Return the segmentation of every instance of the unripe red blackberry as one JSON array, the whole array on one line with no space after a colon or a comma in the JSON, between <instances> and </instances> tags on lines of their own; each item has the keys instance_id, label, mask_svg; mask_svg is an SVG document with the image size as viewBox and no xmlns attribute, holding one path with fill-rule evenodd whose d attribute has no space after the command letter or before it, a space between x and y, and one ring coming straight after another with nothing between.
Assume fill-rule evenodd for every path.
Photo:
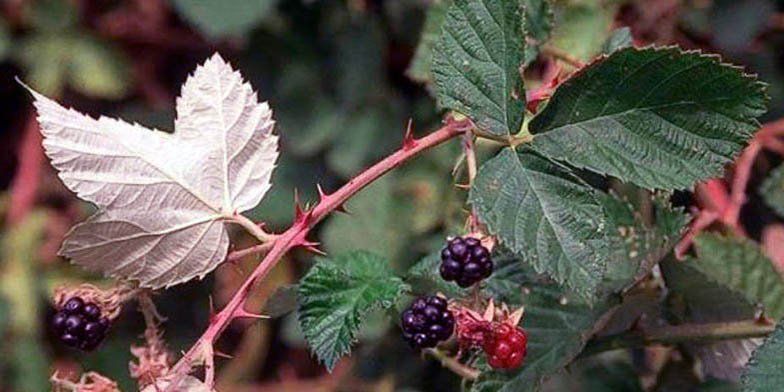
<instances>
[{"instance_id":1,"label":"unripe red blackberry","mask_svg":"<svg viewBox=\"0 0 784 392\"><path fill-rule=\"evenodd\" d=\"M90 351L96 348L105 338L110 325L109 319L101 316L101 310L95 303L85 303L80 297L73 297L68 300L54 315L51 320L51 326L61 341L68 346L79 348L86 351Z\"/></svg>"},{"instance_id":2,"label":"unripe red blackberry","mask_svg":"<svg viewBox=\"0 0 784 392\"><path fill-rule=\"evenodd\" d=\"M434 347L438 342L447 340L451 336L454 329L455 322L454 317L448 309L446 299L438 296L431 296L427 297L421 297L417 299L407 308L401 313L401 326L404 338L409 345L414 348L423 348Z\"/></svg>"},{"instance_id":3,"label":"unripe red blackberry","mask_svg":"<svg viewBox=\"0 0 784 392\"><path fill-rule=\"evenodd\" d=\"M487 357L488 364L495 369L514 369L521 365L526 354L526 350L527 338L525 332L522 328L512 326L508 324L502 323L491 333L487 334L483 347Z\"/></svg>"},{"instance_id":4,"label":"unripe red blackberry","mask_svg":"<svg viewBox=\"0 0 784 392\"><path fill-rule=\"evenodd\" d=\"M446 247L441 251L441 264L439 270L441 277L447 281L454 281L461 287L468 287L490 276L493 270L493 264L488 249L482 245L478 239L471 237L455 237L447 243Z\"/></svg>"}]
</instances>

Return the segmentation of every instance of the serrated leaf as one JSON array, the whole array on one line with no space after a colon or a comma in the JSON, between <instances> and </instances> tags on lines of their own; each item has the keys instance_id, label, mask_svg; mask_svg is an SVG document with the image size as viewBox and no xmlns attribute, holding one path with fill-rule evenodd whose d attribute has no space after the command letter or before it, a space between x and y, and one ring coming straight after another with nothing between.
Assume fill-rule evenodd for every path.
<instances>
[{"instance_id":1,"label":"serrated leaf","mask_svg":"<svg viewBox=\"0 0 784 392\"><path fill-rule=\"evenodd\" d=\"M590 298L603 278L608 252L606 245L606 224L603 211L591 188L558 166L530 152L516 153L511 148L507 148L481 166L469 195L469 201L481 220L502 244L519 256L539 273L545 273L561 284L565 284L585 298Z\"/></svg>"},{"instance_id":2,"label":"serrated leaf","mask_svg":"<svg viewBox=\"0 0 784 392\"><path fill-rule=\"evenodd\" d=\"M757 244L750 240L732 236L725 236L709 233L703 233L696 237L694 243L697 257L689 261L690 265L714 281L739 294L752 304L761 304L769 317L779 320L784 316L784 281Z\"/></svg>"},{"instance_id":3,"label":"serrated leaf","mask_svg":"<svg viewBox=\"0 0 784 392\"><path fill-rule=\"evenodd\" d=\"M470 117L481 130L496 135L516 134L520 129L524 117L525 93L519 68L522 64L525 44L522 26L523 16L519 0L454 0L443 21L440 36L434 49L432 71L439 103L441 107L457 111Z\"/></svg>"},{"instance_id":4,"label":"serrated leaf","mask_svg":"<svg viewBox=\"0 0 784 392\"><path fill-rule=\"evenodd\" d=\"M279 0L234 0L226 2L207 0L173 0L173 5L182 16L210 38L217 38L228 35L236 35L246 33L251 29L265 16L272 10Z\"/></svg>"},{"instance_id":5,"label":"serrated leaf","mask_svg":"<svg viewBox=\"0 0 784 392\"><path fill-rule=\"evenodd\" d=\"M784 324L779 324L775 330L753 354L748 366L744 371L742 378L742 392L775 392L780 391L784 382L784 351Z\"/></svg>"},{"instance_id":6,"label":"serrated leaf","mask_svg":"<svg viewBox=\"0 0 784 392\"><path fill-rule=\"evenodd\" d=\"M721 64L717 57L682 51L675 48L649 49L625 48L591 64L559 87L546 107L529 124L530 133L535 134L532 144L536 150L549 157L603 174L608 174L643 187L673 189L691 187L696 181L718 175L743 147L758 125L755 118L764 113L766 99L762 85L736 68Z\"/></svg>"},{"instance_id":7,"label":"serrated leaf","mask_svg":"<svg viewBox=\"0 0 784 392\"><path fill-rule=\"evenodd\" d=\"M452 0L438 0L429 5L426 12L425 20L415 52L406 71L406 75L411 79L420 83L428 83L432 81L431 66L433 52L433 48L437 43L441 30L442 23L448 8L452 3Z\"/></svg>"},{"instance_id":8,"label":"serrated leaf","mask_svg":"<svg viewBox=\"0 0 784 392\"><path fill-rule=\"evenodd\" d=\"M781 165L772 171L772 172L763 183L760 189L760 192L767 204L777 212L780 216L784 217L784 165Z\"/></svg>"},{"instance_id":9,"label":"serrated leaf","mask_svg":"<svg viewBox=\"0 0 784 392\"><path fill-rule=\"evenodd\" d=\"M320 259L302 279L298 289L299 307L299 324L313 353L330 370L334 367L340 357L350 352L351 346L356 340L365 315L375 309L391 307L408 288L394 273L385 258L369 252L357 251L326 259Z\"/></svg>"},{"instance_id":10,"label":"serrated leaf","mask_svg":"<svg viewBox=\"0 0 784 392\"><path fill-rule=\"evenodd\" d=\"M528 339L527 354L521 368L510 371L493 371L489 369L483 372L472 387L471 392L530 392L537 391L544 380L566 366L582 349L586 341L607 313L613 309L615 302L608 300L593 304L589 304L564 292L562 288L533 273L530 268L520 267L524 264L519 259L507 259L498 261L500 269L512 268L517 270L514 274L520 288L514 292L507 293L506 302L512 306L524 306L526 310L520 325L526 330Z\"/></svg>"},{"instance_id":11,"label":"serrated leaf","mask_svg":"<svg viewBox=\"0 0 784 392\"><path fill-rule=\"evenodd\" d=\"M536 59L539 53L539 48L546 43L550 36L553 24L553 20L554 16L550 0L523 0L525 16L524 21L524 29L527 42L525 46L524 66L528 65Z\"/></svg>"},{"instance_id":12,"label":"serrated leaf","mask_svg":"<svg viewBox=\"0 0 784 392\"><path fill-rule=\"evenodd\" d=\"M66 186L81 198L97 205L100 211L74 227L66 236L60 254L87 268L115 278L136 280L144 287L158 288L184 282L196 277L203 277L225 259L229 242L224 220L254 207L271 185L270 178L277 155L277 137L271 133L274 125L268 104L259 104L252 89L217 53L199 67L183 86L182 93L177 102L178 117L175 122L175 132L170 134L105 117L95 119L64 107L32 90L47 154Z\"/></svg>"},{"instance_id":13,"label":"serrated leaf","mask_svg":"<svg viewBox=\"0 0 784 392\"><path fill-rule=\"evenodd\" d=\"M633 38L631 34L631 29L628 27L622 27L612 31L610 35L607 39L602 46L602 53L606 54L610 54L614 51L633 46Z\"/></svg>"}]
</instances>

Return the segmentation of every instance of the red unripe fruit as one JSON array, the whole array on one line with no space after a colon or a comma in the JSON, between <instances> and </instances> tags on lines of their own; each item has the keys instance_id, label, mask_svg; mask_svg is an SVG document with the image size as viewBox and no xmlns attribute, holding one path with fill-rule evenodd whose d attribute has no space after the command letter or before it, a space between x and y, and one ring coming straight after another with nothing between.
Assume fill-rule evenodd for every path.
<instances>
[{"instance_id":1,"label":"red unripe fruit","mask_svg":"<svg viewBox=\"0 0 784 392\"><path fill-rule=\"evenodd\" d=\"M526 354L526 348L527 338L524 330L519 327L514 327L508 324L501 324L499 327L487 336L483 345L483 349L487 355L488 364L495 369L511 369L519 367L521 365Z\"/></svg>"}]
</instances>

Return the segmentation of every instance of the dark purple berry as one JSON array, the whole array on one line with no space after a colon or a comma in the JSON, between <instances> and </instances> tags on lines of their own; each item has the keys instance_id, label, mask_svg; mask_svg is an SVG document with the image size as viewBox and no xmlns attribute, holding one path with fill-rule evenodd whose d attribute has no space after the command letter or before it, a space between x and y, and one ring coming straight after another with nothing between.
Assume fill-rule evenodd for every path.
<instances>
[{"instance_id":1,"label":"dark purple berry","mask_svg":"<svg viewBox=\"0 0 784 392\"><path fill-rule=\"evenodd\" d=\"M83 306L82 313L89 321L97 321L101 315L101 310L96 304L92 303L88 303Z\"/></svg>"},{"instance_id":2,"label":"dark purple berry","mask_svg":"<svg viewBox=\"0 0 784 392\"><path fill-rule=\"evenodd\" d=\"M104 331L104 327L100 323L96 321L92 321L87 323L84 327L84 333L86 337L97 337L102 335Z\"/></svg>"},{"instance_id":3,"label":"dark purple berry","mask_svg":"<svg viewBox=\"0 0 784 392\"><path fill-rule=\"evenodd\" d=\"M448 309L448 304L445 298L435 296L417 298L410 306L401 313L401 326L404 338L411 347L416 348L421 348L434 347L438 342L446 340L451 336L454 329L454 317Z\"/></svg>"},{"instance_id":4,"label":"dark purple berry","mask_svg":"<svg viewBox=\"0 0 784 392\"><path fill-rule=\"evenodd\" d=\"M65 344L69 346L75 347L79 345L80 341L80 339L76 336L68 333L64 333L60 338L61 341Z\"/></svg>"},{"instance_id":5,"label":"dark purple berry","mask_svg":"<svg viewBox=\"0 0 784 392\"><path fill-rule=\"evenodd\" d=\"M439 270L441 277L447 281L454 281L461 287L468 287L492 275L493 265L488 249L484 247L478 239L471 237L457 237L448 241L441 253L441 263Z\"/></svg>"},{"instance_id":6,"label":"dark purple berry","mask_svg":"<svg viewBox=\"0 0 784 392\"><path fill-rule=\"evenodd\" d=\"M79 312L82 310L84 303L82 299L78 297L71 298L63 305L62 310L69 314L74 314Z\"/></svg>"},{"instance_id":7,"label":"dark purple berry","mask_svg":"<svg viewBox=\"0 0 784 392\"><path fill-rule=\"evenodd\" d=\"M83 319L80 315L70 315L65 321L65 332L72 335L81 336L84 329L85 323Z\"/></svg>"},{"instance_id":8,"label":"dark purple berry","mask_svg":"<svg viewBox=\"0 0 784 392\"><path fill-rule=\"evenodd\" d=\"M53 330L59 333L63 332L65 328L65 322L68 316L65 312L59 311L52 317L51 324Z\"/></svg>"}]
</instances>

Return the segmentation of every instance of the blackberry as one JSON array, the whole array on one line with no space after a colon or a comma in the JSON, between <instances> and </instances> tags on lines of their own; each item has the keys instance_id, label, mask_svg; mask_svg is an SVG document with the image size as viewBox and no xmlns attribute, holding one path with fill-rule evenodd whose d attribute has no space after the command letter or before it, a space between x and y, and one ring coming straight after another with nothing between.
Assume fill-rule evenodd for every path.
<instances>
[{"instance_id":1,"label":"blackberry","mask_svg":"<svg viewBox=\"0 0 784 392\"><path fill-rule=\"evenodd\" d=\"M483 349L487 355L488 364L495 369L513 369L519 367L526 355L527 336L522 328L513 326L506 324L502 324L487 337L483 345Z\"/></svg>"},{"instance_id":2,"label":"blackberry","mask_svg":"<svg viewBox=\"0 0 784 392\"><path fill-rule=\"evenodd\" d=\"M441 277L447 281L454 281L462 288L468 287L490 276L493 270L493 264L488 249L481 245L478 239L471 237L456 237L449 241L441 253L441 264L439 269Z\"/></svg>"},{"instance_id":3,"label":"blackberry","mask_svg":"<svg viewBox=\"0 0 784 392\"><path fill-rule=\"evenodd\" d=\"M404 340L413 348L423 348L434 347L438 342L447 340L451 336L455 326L455 320L453 314L448 310L446 299L438 296L430 296L428 297L421 297L417 299L406 309L401 313L401 324Z\"/></svg>"},{"instance_id":4,"label":"blackberry","mask_svg":"<svg viewBox=\"0 0 784 392\"><path fill-rule=\"evenodd\" d=\"M105 338L110 325L109 319L101 315L100 307L93 303L85 303L80 297L73 297L68 300L54 315L51 320L51 327L63 343L71 347L75 347L87 351L94 350Z\"/></svg>"}]
</instances>

